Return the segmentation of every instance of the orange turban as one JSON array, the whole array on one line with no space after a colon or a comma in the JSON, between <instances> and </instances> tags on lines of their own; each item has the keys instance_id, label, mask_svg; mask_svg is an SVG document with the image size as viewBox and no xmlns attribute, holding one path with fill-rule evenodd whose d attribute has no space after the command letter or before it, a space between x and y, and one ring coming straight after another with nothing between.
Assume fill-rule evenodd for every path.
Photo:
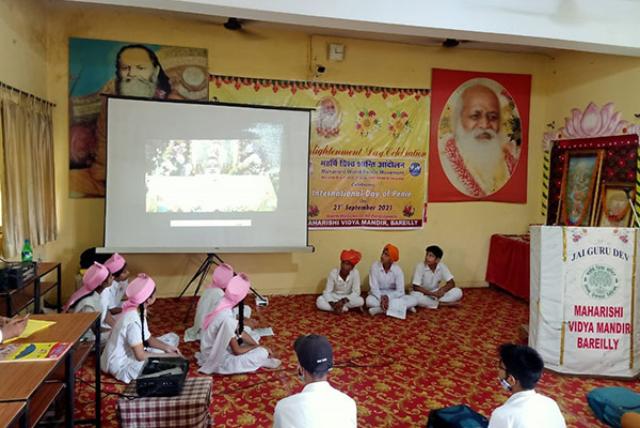
<instances>
[{"instance_id":1,"label":"orange turban","mask_svg":"<svg viewBox=\"0 0 640 428\"><path fill-rule=\"evenodd\" d=\"M349 262L350 263L354 266L358 264L361 259L361 253L355 250L351 249L347 250L343 250L340 255L340 260L344 262L345 261Z\"/></svg>"},{"instance_id":2,"label":"orange turban","mask_svg":"<svg viewBox=\"0 0 640 428\"><path fill-rule=\"evenodd\" d=\"M391 244L387 244L386 246L385 244L384 250L387 250L388 254L393 262L397 262L399 259L399 252L398 248Z\"/></svg>"}]
</instances>

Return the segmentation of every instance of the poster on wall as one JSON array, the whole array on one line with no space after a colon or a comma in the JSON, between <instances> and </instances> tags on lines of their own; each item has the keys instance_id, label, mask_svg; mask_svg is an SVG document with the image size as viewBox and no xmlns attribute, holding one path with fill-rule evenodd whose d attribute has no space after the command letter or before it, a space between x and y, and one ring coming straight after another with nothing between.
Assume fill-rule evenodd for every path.
<instances>
[{"instance_id":1,"label":"poster on wall","mask_svg":"<svg viewBox=\"0 0 640 428\"><path fill-rule=\"evenodd\" d=\"M157 99L208 100L208 58L206 49L75 38L69 38L69 194L71 198L104 197L105 193L106 131L104 94Z\"/></svg>"},{"instance_id":2,"label":"poster on wall","mask_svg":"<svg viewBox=\"0 0 640 428\"><path fill-rule=\"evenodd\" d=\"M309 228L324 229L357 228L380 229L413 229L422 227L425 204L426 184L425 180L429 89L399 89L310 82L283 81L220 76L211 76L210 96L217 101L250 104L313 108L310 143L309 176L309 204L308 208Z\"/></svg>"},{"instance_id":3,"label":"poster on wall","mask_svg":"<svg viewBox=\"0 0 640 428\"><path fill-rule=\"evenodd\" d=\"M638 244L636 230L631 228L591 227L544 227L531 227L532 256L531 301L539 303L530 307L530 329L529 344L540 352L546 367L563 373L589 375L633 377L640 371L639 356L636 345L638 341L638 302L636 264L638 260Z\"/></svg>"},{"instance_id":4,"label":"poster on wall","mask_svg":"<svg viewBox=\"0 0 640 428\"><path fill-rule=\"evenodd\" d=\"M488 73L434 69L432 75L432 86L428 201L433 202L483 201L497 201L519 203L527 203L527 144L531 82L531 75Z\"/></svg>"}]
</instances>

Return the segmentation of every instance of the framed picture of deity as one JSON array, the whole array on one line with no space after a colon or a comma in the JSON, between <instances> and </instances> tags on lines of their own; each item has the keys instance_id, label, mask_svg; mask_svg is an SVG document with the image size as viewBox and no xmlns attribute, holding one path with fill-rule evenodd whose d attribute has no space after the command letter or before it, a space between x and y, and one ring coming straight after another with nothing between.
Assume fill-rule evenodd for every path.
<instances>
[{"instance_id":1,"label":"framed picture of deity","mask_svg":"<svg viewBox=\"0 0 640 428\"><path fill-rule=\"evenodd\" d=\"M598 194L602 162L604 153L601 149L591 151L570 151L565 154L564 164L564 171L561 188L559 209L557 215L557 224L568 226L588 226L592 224L598 199Z\"/></svg>"},{"instance_id":2,"label":"framed picture of deity","mask_svg":"<svg viewBox=\"0 0 640 428\"><path fill-rule=\"evenodd\" d=\"M605 227L630 227L632 223L633 213L628 199L635 200L634 183L602 183L599 195L599 200L594 225Z\"/></svg>"}]
</instances>

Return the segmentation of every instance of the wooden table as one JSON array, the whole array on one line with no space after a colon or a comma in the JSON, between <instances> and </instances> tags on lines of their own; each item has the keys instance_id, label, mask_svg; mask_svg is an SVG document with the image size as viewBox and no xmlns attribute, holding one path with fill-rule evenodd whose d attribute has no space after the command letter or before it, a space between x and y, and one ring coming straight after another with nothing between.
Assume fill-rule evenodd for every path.
<instances>
[{"instance_id":1,"label":"wooden table","mask_svg":"<svg viewBox=\"0 0 640 428\"><path fill-rule=\"evenodd\" d=\"M39 320L53 321L57 323L44 330L37 332L27 339L20 339L15 343L44 342L66 342L75 344L58 361L0 363L0 402L5 402L23 400L27 401L27 417L29 426L33 426L41 417L60 392L64 389L66 400L66 426L70 428L74 425L73 414L76 370L86 358L90 350L95 350L96 380L95 420L88 421L99 427L101 423L100 366L100 313L84 313L37 315L30 317ZM77 345L81 338L92 326L96 332L96 341L91 348ZM65 368L61 375L61 367Z\"/></svg>"},{"instance_id":2,"label":"wooden table","mask_svg":"<svg viewBox=\"0 0 640 428\"><path fill-rule=\"evenodd\" d=\"M3 291L0 292L0 315L10 317L33 304L33 312L38 313L42 312L40 304L41 297L55 289L56 291L56 308L59 313L61 309L61 264L56 262L38 262L36 265L36 273L34 277L26 281L20 288Z\"/></svg>"},{"instance_id":3,"label":"wooden table","mask_svg":"<svg viewBox=\"0 0 640 428\"><path fill-rule=\"evenodd\" d=\"M496 234L491 237L488 261L485 279L489 284L494 285L507 291L517 297L527 300L529 299L530 248L529 235L508 235Z\"/></svg>"},{"instance_id":4,"label":"wooden table","mask_svg":"<svg viewBox=\"0 0 640 428\"><path fill-rule=\"evenodd\" d=\"M27 424L26 417L26 402L23 401L19 402L14 402L0 403L0 426L7 427L13 425L17 423L20 428L26 428Z\"/></svg>"}]
</instances>

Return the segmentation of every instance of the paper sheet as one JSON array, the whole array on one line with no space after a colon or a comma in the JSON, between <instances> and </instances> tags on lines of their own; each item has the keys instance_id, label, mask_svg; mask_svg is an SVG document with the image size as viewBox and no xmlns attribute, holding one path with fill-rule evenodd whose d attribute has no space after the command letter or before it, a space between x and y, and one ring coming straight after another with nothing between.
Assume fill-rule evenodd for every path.
<instances>
[{"instance_id":1,"label":"paper sheet","mask_svg":"<svg viewBox=\"0 0 640 428\"><path fill-rule=\"evenodd\" d=\"M20 338L26 338L39 331L43 330L56 323L53 321L48 321L28 319L25 329L20 336L10 339L4 341L3 343L10 343Z\"/></svg>"},{"instance_id":2,"label":"paper sheet","mask_svg":"<svg viewBox=\"0 0 640 428\"><path fill-rule=\"evenodd\" d=\"M259 328L253 329L253 332L261 336L261 337L270 336L274 336L274 333L271 327L268 327L264 328Z\"/></svg>"}]
</instances>

